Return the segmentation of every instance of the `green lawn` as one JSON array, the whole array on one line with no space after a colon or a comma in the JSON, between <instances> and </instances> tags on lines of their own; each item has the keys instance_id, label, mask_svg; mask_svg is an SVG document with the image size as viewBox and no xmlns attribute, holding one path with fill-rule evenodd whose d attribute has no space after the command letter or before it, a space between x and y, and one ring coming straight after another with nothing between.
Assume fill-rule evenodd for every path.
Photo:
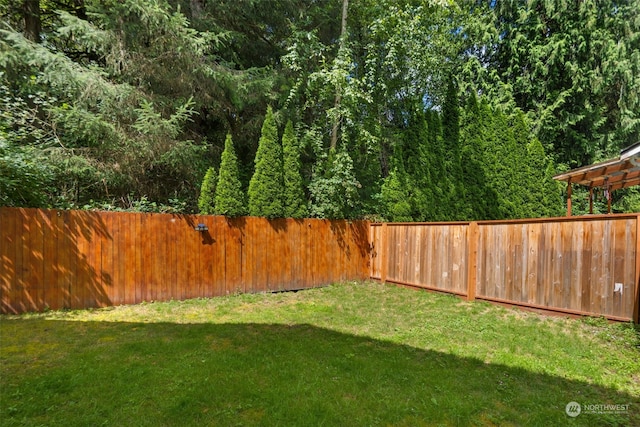
<instances>
[{"instance_id":1,"label":"green lawn","mask_svg":"<svg viewBox=\"0 0 640 427\"><path fill-rule=\"evenodd\" d=\"M247 295L70 312L0 317L0 425L63 426L343 425L481 425L640 425L640 331L629 324L609 324L602 320L572 320L505 309L480 302L468 303L458 298L373 283L349 283L294 293ZM585 413L585 405L630 404L627 411L604 414ZM573 400L583 405L583 413L573 419L565 414L565 405Z\"/></svg>"}]
</instances>

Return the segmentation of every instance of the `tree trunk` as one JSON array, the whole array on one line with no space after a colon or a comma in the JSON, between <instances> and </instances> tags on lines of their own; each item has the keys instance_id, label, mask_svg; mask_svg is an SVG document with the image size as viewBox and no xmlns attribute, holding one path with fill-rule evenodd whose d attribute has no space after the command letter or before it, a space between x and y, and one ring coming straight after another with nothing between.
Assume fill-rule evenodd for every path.
<instances>
[{"instance_id":1,"label":"tree trunk","mask_svg":"<svg viewBox=\"0 0 640 427\"><path fill-rule=\"evenodd\" d=\"M41 24L39 0L25 0L23 3L23 13L25 37L34 42L39 43L40 41Z\"/></svg>"},{"instance_id":2,"label":"tree trunk","mask_svg":"<svg viewBox=\"0 0 640 427\"><path fill-rule=\"evenodd\" d=\"M85 5L85 1L83 0L74 0L73 2L75 15L80 19L87 20L87 15Z\"/></svg>"},{"instance_id":3,"label":"tree trunk","mask_svg":"<svg viewBox=\"0 0 640 427\"><path fill-rule=\"evenodd\" d=\"M342 19L341 26L340 43L340 48L343 48L346 41L347 25L348 0L343 0ZM331 150L335 150L337 145L338 135L338 131L340 123L342 119L339 113L337 115L333 125L331 134L330 147ZM340 88L336 88L336 93L334 105L337 112L339 108L341 103L341 92Z\"/></svg>"}]
</instances>

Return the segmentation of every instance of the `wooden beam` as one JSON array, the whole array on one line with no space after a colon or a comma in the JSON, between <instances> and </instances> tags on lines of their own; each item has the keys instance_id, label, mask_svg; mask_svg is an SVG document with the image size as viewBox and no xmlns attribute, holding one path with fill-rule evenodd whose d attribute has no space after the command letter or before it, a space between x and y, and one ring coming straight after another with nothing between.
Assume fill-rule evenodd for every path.
<instances>
[{"instance_id":1,"label":"wooden beam","mask_svg":"<svg viewBox=\"0 0 640 427\"><path fill-rule=\"evenodd\" d=\"M634 321L638 324L640 324L640 258L640 214L638 214L636 220L636 232L635 267L635 293L633 315Z\"/></svg>"},{"instance_id":2,"label":"wooden beam","mask_svg":"<svg viewBox=\"0 0 640 427\"><path fill-rule=\"evenodd\" d=\"M571 198L572 194L572 186L571 181L567 181L567 215L569 218L572 214L572 202Z\"/></svg>"},{"instance_id":3,"label":"wooden beam","mask_svg":"<svg viewBox=\"0 0 640 427\"><path fill-rule=\"evenodd\" d=\"M379 258L380 256L380 275L381 275L380 279L382 283L386 283L387 269L387 264L388 252L389 252L387 247L388 243L387 234L388 229L387 227L387 223L383 223L381 227L380 242L380 247L378 253Z\"/></svg>"},{"instance_id":4,"label":"wooden beam","mask_svg":"<svg viewBox=\"0 0 640 427\"><path fill-rule=\"evenodd\" d=\"M470 222L467 233L467 249L468 253L467 258L467 300L472 301L475 299L476 291L477 273L477 258L478 246L479 230L477 222Z\"/></svg>"},{"instance_id":5,"label":"wooden beam","mask_svg":"<svg viewBox=\"0 0 640 427\"><path fill-rule=\"evenodd\" d=\"M593 187L589 187L589 213L592 214L593 214Z\"/></svg>"}]
</instances>

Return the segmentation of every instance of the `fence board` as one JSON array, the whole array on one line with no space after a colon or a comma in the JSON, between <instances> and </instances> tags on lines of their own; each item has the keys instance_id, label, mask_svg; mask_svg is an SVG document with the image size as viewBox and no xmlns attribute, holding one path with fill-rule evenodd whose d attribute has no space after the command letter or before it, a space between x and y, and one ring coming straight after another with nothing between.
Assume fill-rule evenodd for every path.
<instances>
[{"instance_id":1,"label":"fence board","mask_svg":"<svg viewBox=\"0 0 640 427\"><path fill-rule=\"evenodd\" d=\"M505 221L483 221L477 223L477 232L469 233L469 223L402 223L376 224L371 226L372 257L370 270L372 278L382 278L381 266L386 265L386 279L392 282L462 295L468 294L470 299L474 298L578 314L602 315L617 320L638 320L640 264L638 250L638 223L640 215L621 215ZM378 237L385 227L388 231L386 240ZM622 283L622 292L614 292L615 283ZM469 251L474 251L473 264L469 259Z\"/></svg>"},{"instance_id":2,"label":"fence board","mask_svg":"<svg viewBox=\"0 0 640 427\"><path fill-rule=\"evenodd\" d=\"M17 298L17 268L16 251L19 247L17 240L21 237L16 231L16 223L17 217L8 211L0 210L0 282L2 297L0 311L7 313L17 313L20 309L13 305L18 303Z\"/></svg>"},{"instance_id":3,"label":"fence board","mask_svg":"<svg viewBox=\"0 0 640 427\"><path fill-rule=\"evenodd\" d=\"M189 297L224 295L240 291L257 292L272 290L297 289L324 285L336 280L361 280L369 276L368 223L320 220L270 220L250 217L233 219L211 216L117 213L0 208L0 259L1 313L17 313L54 308L83 308L155 300L183 299ZM209 232L196 232L193 227L202 222L209 228Z\"/></svg>"}]
</instances>

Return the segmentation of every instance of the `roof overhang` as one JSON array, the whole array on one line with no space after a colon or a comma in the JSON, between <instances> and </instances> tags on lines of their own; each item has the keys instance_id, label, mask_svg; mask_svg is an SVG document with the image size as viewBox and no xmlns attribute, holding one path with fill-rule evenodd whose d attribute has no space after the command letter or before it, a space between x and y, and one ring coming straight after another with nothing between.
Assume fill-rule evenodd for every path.
<instances>
[{"instance_id":1,"label":"roof overhang","mask_svg":"<svg viewBox=\"0 0 640 427\"><path fill-rule=\"evenodd\" d=\"M640 185L640 143L637 143L621 151L620 158L610 160L571 170L567 172L556 175L554 179L569 183L582 185L591 188L602 187L611 191L630 187Z\"/></svg>"}]
</instances>

